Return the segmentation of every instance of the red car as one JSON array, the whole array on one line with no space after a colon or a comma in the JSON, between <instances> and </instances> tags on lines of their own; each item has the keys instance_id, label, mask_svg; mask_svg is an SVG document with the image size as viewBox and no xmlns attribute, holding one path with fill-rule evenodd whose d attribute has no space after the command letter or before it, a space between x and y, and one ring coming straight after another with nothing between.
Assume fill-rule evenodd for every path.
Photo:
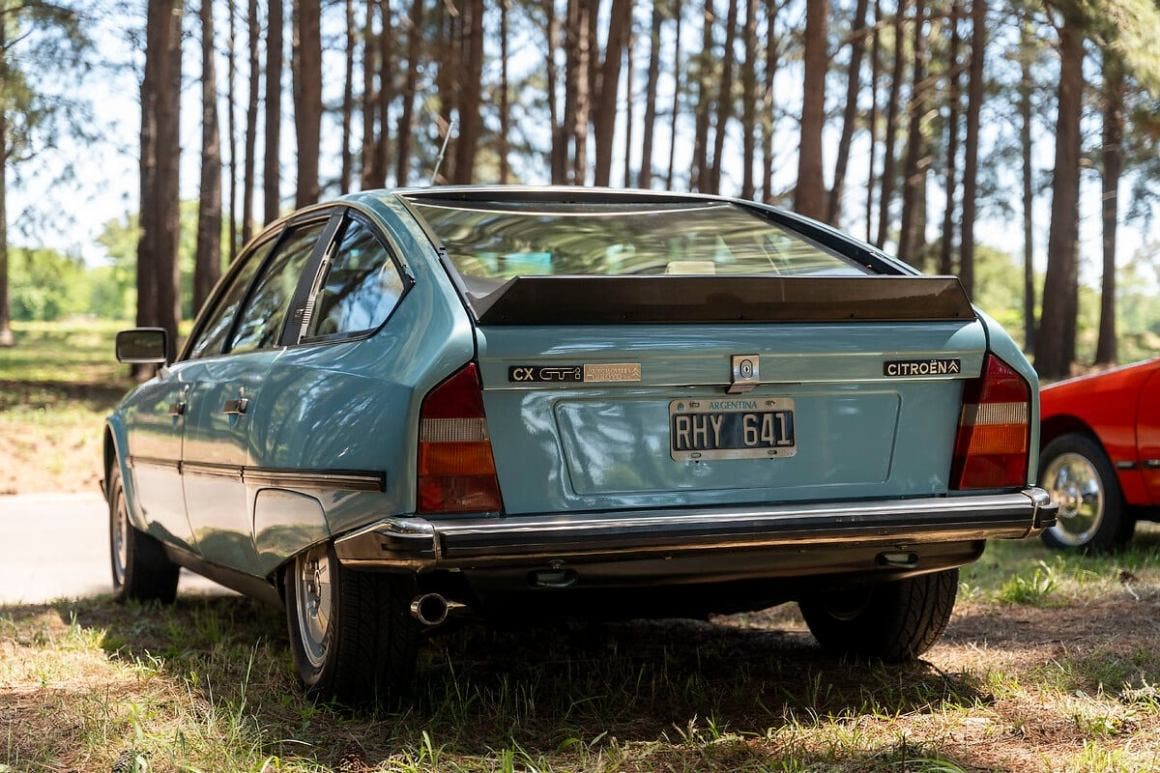
<instances>
[{"instance_id":1,"label":"red car","mask_svg":"<svg viewBox=\"0 0 1160 773\"><path fill-rule=\"evenodd\" d=\"M1044 388L1041 393L1041 429L1040 482L1059 506L1057 524L1043 532L1042 537L1049 546L1097 552L1114 549L1131 539L1137 519L1160 520L1160 358L1084 377L1068 380Z\"/></svg>"}]
</instances>

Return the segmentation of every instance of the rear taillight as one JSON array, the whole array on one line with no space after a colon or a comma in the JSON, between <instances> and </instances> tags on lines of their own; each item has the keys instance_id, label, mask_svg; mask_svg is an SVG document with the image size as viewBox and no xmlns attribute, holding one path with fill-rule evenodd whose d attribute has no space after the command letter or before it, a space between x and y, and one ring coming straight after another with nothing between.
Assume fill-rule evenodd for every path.
<instances>
[{"instance_id":1,"label":"rear taillight","mask_svg":"<svg viewBox=\"0 0 1160 773\"><path fill-rule=\"evenodd\" d=\"M418 511L425 513L477 512L502 510L502 503L483 405L481 384L476 364L469 363L430 391L424 399L421 410L418 461Z\"/></svg>"},{"instance_id":2,"label":"rear taillight","mask_svg":"<svg viewBox=\"0 0 1160 773\"><path fill-rule=\"evenodd\" d=\"M1013 369L993 354L987 354L981 377L967 381L964 389L962 409L955 444L950 483L952 489L1004 488L1026 485L1028 476L1028 458L1030 431L1031 394L1028 382Z\"/></svg>"}]
</instances>

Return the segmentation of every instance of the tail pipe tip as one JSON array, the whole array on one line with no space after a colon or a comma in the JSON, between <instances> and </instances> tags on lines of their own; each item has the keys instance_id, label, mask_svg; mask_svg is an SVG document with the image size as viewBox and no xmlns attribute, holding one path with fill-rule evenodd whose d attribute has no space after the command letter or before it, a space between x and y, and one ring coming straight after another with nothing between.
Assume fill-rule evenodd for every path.
<instances>
[{"instance_id":1,"label":"tail pipe tip","mask_svg":"<svg viewBox=\"0 0 1160 773\"><path fill-rule=\"evenodd\" d=\"M438 626L445 622L450 615L466 609L467 605L447 598L438 593L427 593L416 596L410 603L410 614L422 624L429 627Z\"/></svg>"}]
</instances>

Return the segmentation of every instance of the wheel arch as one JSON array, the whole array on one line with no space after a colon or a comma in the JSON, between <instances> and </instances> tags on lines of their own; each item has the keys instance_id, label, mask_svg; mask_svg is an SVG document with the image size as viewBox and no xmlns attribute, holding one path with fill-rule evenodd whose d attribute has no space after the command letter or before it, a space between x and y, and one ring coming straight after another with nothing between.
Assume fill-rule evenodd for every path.
<instances>
[{"instance_id":1,"label":"wheel arch","mask_svg":"<svg viewBox=\"0 0 1160 773\"><path fill-rule=\"evenodd\" d=\"M1059 414L1042 419L1040 433L1040 451L1054 440L1068 434L1081 434L1087 436L1099 445L1106 455L1107 450L1103 441L1087 422L1075 416L1068 414Z\"/></svg>"}]
</instances>

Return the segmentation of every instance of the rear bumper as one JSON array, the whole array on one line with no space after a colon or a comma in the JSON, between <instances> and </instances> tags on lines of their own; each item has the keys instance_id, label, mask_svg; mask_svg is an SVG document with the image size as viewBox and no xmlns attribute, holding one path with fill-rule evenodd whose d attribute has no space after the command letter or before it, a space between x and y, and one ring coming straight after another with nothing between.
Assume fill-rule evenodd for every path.
<instances>
[{"instance_id":1,"label":"rear bumper","mask_svg":"<svg viewBox=\"0 0 1160 773\"><path fill-rule=\"evenodd\" d=\"M341 563L355 568L426 571L440 569L483 569L570 563L632 561L644 558L672 558L724 551L815 552L832 555L835 550L858 548L900 549L930 544L972 542L987 539L1017 539L1031 536L1054 523L1056 509L1045 490L1031 487L1019 492L970 496L733 508L652 510L629 514L623 512L442 519L390 517L336 540L335 549Z\"/></svg>"}]
</instances>

